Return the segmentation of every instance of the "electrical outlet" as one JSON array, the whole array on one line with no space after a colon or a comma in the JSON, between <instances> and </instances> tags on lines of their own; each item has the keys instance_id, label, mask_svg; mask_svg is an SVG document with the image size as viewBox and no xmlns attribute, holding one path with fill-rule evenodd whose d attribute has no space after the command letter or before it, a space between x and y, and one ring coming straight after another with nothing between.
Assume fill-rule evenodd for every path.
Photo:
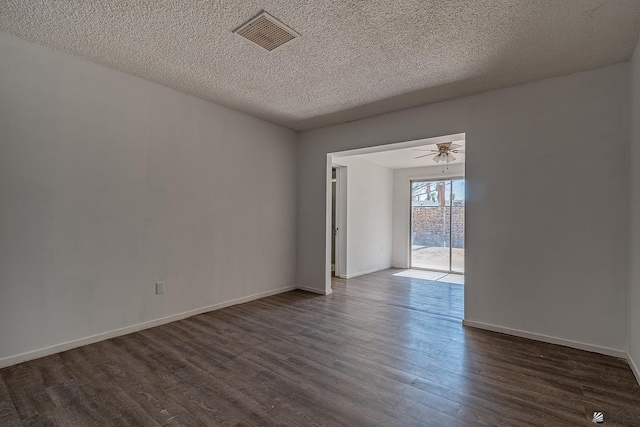
<instances>
[{"instance_id":1,"label":"electrical outlet","mask_svg":"<svg viewBox=\"0 0 640 427\"><path fill-rule=\"evenodd\" d=\"M165 283L163 282L156 282L155 287L156 285L156 293L157 295L162 294L164 294L164 289Z\"/></svg>"}]
</instances>

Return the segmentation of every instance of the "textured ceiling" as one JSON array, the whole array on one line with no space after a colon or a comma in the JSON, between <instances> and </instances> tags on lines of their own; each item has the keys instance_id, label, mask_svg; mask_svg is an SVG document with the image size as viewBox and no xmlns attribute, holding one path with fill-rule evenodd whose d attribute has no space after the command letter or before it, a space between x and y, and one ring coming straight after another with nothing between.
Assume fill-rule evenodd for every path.
<instances>
[{"instance_id":1,"label":"textured ceiling","mask_svg":"<svg viewBox=\"0 0 640 427\"><path fill-rule=\"evenodd\" d=\"M640 0L411 0L375 1L351 0L175 1L39 0L3 0L0 4L0 31L116 69L300 131L419 105L589 69L629 59L640 34ZM264 9L302 35L270 53L231 32Z\"/></svg>"}]
</instances>

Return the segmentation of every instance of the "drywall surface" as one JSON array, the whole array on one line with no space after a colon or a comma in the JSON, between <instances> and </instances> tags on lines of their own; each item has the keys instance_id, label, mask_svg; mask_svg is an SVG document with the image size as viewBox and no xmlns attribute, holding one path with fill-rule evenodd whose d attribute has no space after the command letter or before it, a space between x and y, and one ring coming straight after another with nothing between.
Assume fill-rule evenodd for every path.
<instances>
[{"instance_id":1,"label":"drywall surface","mask_svg":"<svg viewBox=\"0 0 640 427\"><path fill-rule=\"evenodd\" d=\"M70 56L43 48L0 33L0 290L0 361L39 349L178 314L295 285L296 164L297 134L281 127ZM155 295L155 281L165 281L165 294Z\"/></svg>"},{"instance_id":2,"label":"drywall surface","mask_svg":"<svg viewBox=\"0 0 640 427\"><path fill-rule=\"evenodd\" d=\"M333 158L334 164L346 167L347 180L346 201L347 212L346 245L347 249L346 266L346 277L348 278L391 267L393 170L358 157Z\"/></svg>"},{"instance_id":3,"label":"drywall surface","mask_svg":"<svg viewBox=\"0 0 640 427\"><path fill-rule=\"evenodd\" d=\"M629 253L629 332L628 354L638 380L640 383L640 245L640 44L639 42L631 61L631 83L631 108L630 117L631 121L630 150L629 162L630 168L630 199L629 203L630 209L630 227L629 234L630 238Z\"/></svg>"},{"instance_id":4,"label":"drywall surface","mask_svg":"<svg viewBox=\"0 0 640 427\"><path fill-rule=\"evenodd\" d=\"M326 277L326 219L327 153L466 132L466 243L465 318L472 322L559 338L567 342L584 343L595 349L624 354L626 347L626 323L628 187L627 149L629 134L629 63L622 63L593 70L451 101L414 108L339 125L301 133L299 151L298 284L323 290Z\"/></svg>"},{"instance_id":5,"label":"drywall surface","mask_svg":"<svg viewBox=\"0 0 640 427\"><path fill-rule=\"evenodd\" d=\"M392 266L396 268L408 268L410 264L410 256L408 250L410 243L410 218L411 214L410 203L410 184L411 180L422 179L432 179L436 180L440 179L464 177L464 164L452 164L443 171L443 166L420 167L403 169L395 169L393 172L393 201Z\"/></svg>"}]
</instances>

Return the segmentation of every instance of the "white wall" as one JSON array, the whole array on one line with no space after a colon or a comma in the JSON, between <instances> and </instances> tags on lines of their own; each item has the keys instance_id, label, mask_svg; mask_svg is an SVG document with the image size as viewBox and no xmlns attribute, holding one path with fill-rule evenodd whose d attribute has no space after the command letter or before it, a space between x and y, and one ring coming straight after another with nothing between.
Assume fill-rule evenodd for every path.
<instances>
[{"instance_id":1,"label":"white wall","mask_svg":"<svg viewBox=\"0 0 640 427\"><path fill-rule=\"evenodd\" d=\"M5 35L0 33L0 278L0 366L64 348L56 345L249 296L295 287L297 134L286 129L106 68ZM154 296L154 281L166 281L165 295Z\"/></svg>"},{"instance_id":2,"label":"white wall","mask_svg":"<svg viewBox=\"0 0 640 427\"><path fill-rule=\"evenodd\" d=\"M333 159L334 164L346 167L347 180L346 201L347 215L346 240L347 252L346 263L346 277L349 278L391 267L392 225L393 170L358 157L342 157Z\"/></svg>"},{"instance_id":3,"label":"white wall","mask_svg":"<svg viewBox=\"0 0 640 427\"><path fill-rule=\"evenodd\" d=\"M410 263L410 256L408 250L410 242L410 181L416 179L444 179L464 176L464 164L451 164L444 172L441 166L432 166L401 169L397 169L393 171L393 232L392 255L392 266L398 268L408 268Z\"/></svg>"},{"instance_id":4,"label":"white wall","mask_svg":"<svg viewBox=\"0 0 640 427\"><path fill-rule=\"evenodd\" d=\"M299 150L298 283L321 290L326 284L327 153L466 132L466 241L465 318L467 322L621 356L626 355L626 313L628 190L627 150L629 134L629 63L622 63L598 69L464 98L415 108L301 133Z\"/></svg>"},{"instance_id":5,"label":"white wall","mask_svg":"<svg viewBox=\"0 0 640 427\"><path fill-rule=\"evenodd\" d=\"M640 43L639 43L632 58L631 65L631 115L630 160L630 222L629 271L629 331L629 342L628 346L629 360L640 383Z\"/></svg>"}]
</instances>

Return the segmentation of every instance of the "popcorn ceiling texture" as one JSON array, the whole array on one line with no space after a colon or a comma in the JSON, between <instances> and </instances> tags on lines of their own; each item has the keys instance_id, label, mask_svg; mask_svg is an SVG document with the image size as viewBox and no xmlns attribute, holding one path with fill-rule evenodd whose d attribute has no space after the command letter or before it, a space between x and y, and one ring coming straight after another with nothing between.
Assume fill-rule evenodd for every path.
<instances>
[{"instance_id":1,"label":"popcorn ceiling texture","mask_svg":"<svg viewBox=\"0 0 640 427\"><path fill-rule=\"evenodd\" d=\"M628 60L640 35L640 0L447 0L439 1L411 0L319 0L207 1L5 0L0 3L0 30L39 44L68 53L297 130L305 130L414 106L575 72ZM272 52L265 51L232 31L264 9L302 35Z\"/></svg>"}]
</instances>

